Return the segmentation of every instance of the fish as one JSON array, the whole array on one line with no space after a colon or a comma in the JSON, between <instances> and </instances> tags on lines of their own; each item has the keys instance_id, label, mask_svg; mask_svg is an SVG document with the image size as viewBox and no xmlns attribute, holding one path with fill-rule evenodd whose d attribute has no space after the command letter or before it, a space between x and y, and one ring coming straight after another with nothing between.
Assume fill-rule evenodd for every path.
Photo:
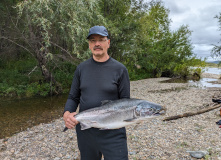
<instances>
[{"instance_id":1,"label":"fish","mask_svg":"<svg viewBox=\"0 0 221 160\"><path fill-rule=\"evenodd\" d=\"M101 106L93 108L83 111L79 113L74 116L81 126L81 130L85 130L93 127L94 128L98 128L101 130L117 129L130 125L137 123L139 123L148 119L157 117L166 113L166 108L163 106L159 104L147 101L147 100L131 98L128 99L126 98L124 99L112 100L108 100L102 101ZM64 132L69 128L65 127L63 131Z\"/></svg>"}]
</instances>

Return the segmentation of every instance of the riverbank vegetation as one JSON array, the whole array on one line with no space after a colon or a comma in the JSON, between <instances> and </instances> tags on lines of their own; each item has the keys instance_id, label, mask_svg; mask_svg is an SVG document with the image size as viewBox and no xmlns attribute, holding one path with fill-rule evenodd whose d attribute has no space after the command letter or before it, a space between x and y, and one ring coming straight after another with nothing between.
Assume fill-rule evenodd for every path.
<instances>
[{"instance_id":1,"label":"riverbank vegetation","mask_svg":"<svg viewBox=\"0 0 221 160\"><path fill-rule=\"evenodd\" d=\"M193 52L193 47L191 41L191 32L187 26L183 25L176 31L170 29L171 19L169 19L169 11L164 5L162 1L156 0L146 3L142 0L99 0L95 1L91 0L83 0L79 1L67 0L62 1L52 0L48 1L40 0L12 0L8 1L4 0L0 4L1 11L0 16L1 20L0 29L0 70L1 74L0 79L0 96L23 97L27 97L39 95L44 96L65 93L69 91L75 69L78 64L91 56L86 38L89 28L95 25L104 25L109 31L111 42L111 46L108 52L110 56L121 62L127 67L131 81L151 77L159 77L163 76L170 77L186 77L192 72L189 66L204 66L205 62L196 58Z\"/></svg>"},{"instance_id":2,"label":"riverbank vegetation","mask_svg":"<svg viewBox=\"0 0 221 160\"><path fill-rule=\"evenodd\" d=\"M216 68L220 68L221 66L221 64L219 63L208 63L207 61L206 66L207 67Z\"/></svg>"}]
</instances>

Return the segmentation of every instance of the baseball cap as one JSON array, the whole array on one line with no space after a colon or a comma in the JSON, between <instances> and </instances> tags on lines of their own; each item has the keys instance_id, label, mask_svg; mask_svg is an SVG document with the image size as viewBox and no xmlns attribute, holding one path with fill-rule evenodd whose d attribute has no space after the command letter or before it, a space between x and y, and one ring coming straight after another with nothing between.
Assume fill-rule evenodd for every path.
<instances>
[{"instance_id":1,"label":"baseball cap","mask_svg":"<svg viewBox=\"0 0 221 160\"><path fill-rule=\"evenodd\" d=\"M93 26L95 27L91 27L89 30L89 33L87 37L88 40L89 38L92 34L98 34L99 35L108 37L108 33L107 29L103 26Z\"/></svg>"}]
</instances>

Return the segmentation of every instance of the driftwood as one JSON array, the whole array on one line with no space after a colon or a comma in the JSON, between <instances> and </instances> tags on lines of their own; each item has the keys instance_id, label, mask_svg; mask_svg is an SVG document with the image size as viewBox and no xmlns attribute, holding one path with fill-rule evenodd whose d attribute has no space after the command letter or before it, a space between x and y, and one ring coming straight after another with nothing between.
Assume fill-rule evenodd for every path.
<instances>
[{"instance_id":1,"label":"driftwood","mask_svg":"<svg viewBox=\"0 0 221 160\"><path fill-rule=\"evenodd\" d=\"M188 112L183 114L172 116L167 117L162 120L164 121L168 121L178 119L180 118L192 116L204 113L220 107L221 107L221 104L216 104L218 105L213 106L200 110L196 112Z\"/></svg>"}]
</instances>

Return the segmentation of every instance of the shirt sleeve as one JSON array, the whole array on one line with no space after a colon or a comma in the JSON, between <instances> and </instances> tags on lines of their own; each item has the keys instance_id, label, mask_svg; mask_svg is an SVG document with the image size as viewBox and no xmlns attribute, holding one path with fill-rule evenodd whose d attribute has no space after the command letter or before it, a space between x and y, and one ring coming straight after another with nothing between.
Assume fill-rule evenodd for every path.
<instances>
[{"instance_id":1,"label":"shirt sleeve","mask_svg":"<svg viewBox=\"0 0 221 160\"><path fill-rule=\"evenodd\" d=\"M79 67L77 67L77 69L75 71L71 87L69 95L65 105L64 112L65 113L67 111L71 112L75 112L78 106L80 99L80 74Z\"/></svg>"},{"instance_id":2,"label":"shirt sleeve","mask_svg":"<svg viewBox=\"0 0 221 160\"><path fill-rule=\"evenodd\" d=\"M118 87L119 95L119 99L126 98L130 98L130 84L129 75L127 70L126 67L122 69L121 75L119 81L119 89Z\"/></svg>"}]
</instances>

